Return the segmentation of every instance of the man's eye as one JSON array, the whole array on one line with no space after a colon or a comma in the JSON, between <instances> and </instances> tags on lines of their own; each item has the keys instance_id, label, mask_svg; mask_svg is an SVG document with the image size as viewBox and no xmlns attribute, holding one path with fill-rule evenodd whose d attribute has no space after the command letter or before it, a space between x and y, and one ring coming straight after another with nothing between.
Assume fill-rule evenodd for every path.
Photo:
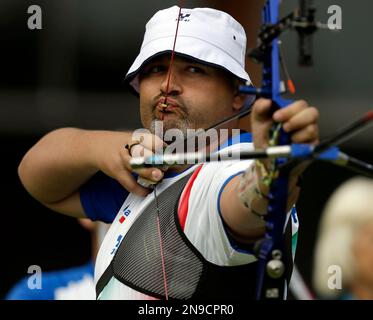
<instances>
[{"instance_id":1,"label":"man's eye","mask_svg":"<svg viewBox=\"0 0 373 320\"><path fill-rule=\"evenodd\" d=\"M144 70L144 74L154 74L162 72L166 70L167 68L165 66L159 65L154 65L149 67Z\"/></svg>"},{"instance_id":2,"label":"man's eye","mask_svg":"<svg viewBox=\"0 0 373 320\"><path fill-rule=\"evenodd\" d=\"M188 69L190 72L195 73L205 73L205 72L202 68L194 66L189 66Z\"/></svg>"},{"instance_id":3,"label":"man's eye","mask_svg":"<svg viewBox=\"0 0 373 320\"><path fill-rule=\"evenodd\" d=\"M151 73L155 73L162 72L166 70L166 67L161 65L155 65L157 66L153 66L150 71Z\"/></svg>"}]
</instances>

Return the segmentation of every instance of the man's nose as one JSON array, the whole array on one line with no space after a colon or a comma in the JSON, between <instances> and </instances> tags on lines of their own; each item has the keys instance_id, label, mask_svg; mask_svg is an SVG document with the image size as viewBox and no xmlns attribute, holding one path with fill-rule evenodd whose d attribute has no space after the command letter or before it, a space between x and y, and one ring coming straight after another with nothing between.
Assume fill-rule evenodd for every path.
<instances>
[{"instance_id":1,"label":"man's nose","mask_svg":"<svg viewBox=\"0 0 373 320\"><path fill-rule=\"evenodd\" d=\"M171 65L168 71L168 72L161 82L160 87L161 92L166 95L179 95L182 91L182 86L180 80L180 75L178 75L177 71L173 69Z\"/></svg>"}]
</instances>

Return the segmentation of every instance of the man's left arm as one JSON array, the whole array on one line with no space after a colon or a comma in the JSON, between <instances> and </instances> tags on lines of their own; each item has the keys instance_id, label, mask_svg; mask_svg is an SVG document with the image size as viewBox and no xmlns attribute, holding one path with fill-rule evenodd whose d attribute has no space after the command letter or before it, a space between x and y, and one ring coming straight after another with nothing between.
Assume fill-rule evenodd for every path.
<instances>
[{"instance_id":1,"label":"man's left arm","mask_svg":"<svg viewBox=\"0 0 373 320\"><path fill-rule=\"evenodd\" d=\"M248 243L253 242L264 236L265 228L265 224L262 217L266 214L268 202L269 187L263 183L263 177L267 174L268 170L269 162L265 160L261 160L254 163L242 174L235 177L225 186L220 199L221 214L231 236L242 243ZM251 123L253 136L253 140L255 148L262 149L268 147L269 143L269 132L274 122L282 122L284 130L290 134L292 143L310 143L314 144L318 143L318 130L317 121L319 115L317 109L313 107L309 107L305 101L298 101L283 109L278 110L274 114L272 111L272 104L270 100L260 99L253 106L251 117ZM299 192L298 180L300 175L307 167L309 163L305 162L296 167L291 173L289 184L288 211L294 205L298 198Z\"/></svg>"}]
</instances>

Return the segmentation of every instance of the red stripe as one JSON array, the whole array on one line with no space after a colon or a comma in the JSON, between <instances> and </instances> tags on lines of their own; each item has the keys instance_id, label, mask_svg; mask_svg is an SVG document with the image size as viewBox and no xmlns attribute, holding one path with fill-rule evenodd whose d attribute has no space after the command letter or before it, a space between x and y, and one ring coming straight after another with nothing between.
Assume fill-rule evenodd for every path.
<instances>
[{"instance_id":1,"label":"red stripe","mask_svg":"<svg viewBox=\"0 0 373 320\"><path fill-rule=\"evenodd\" d=\"M180 199L178 210L178 214L179 220L182 230L184 230L186 220L188 212L188 207L190 192L195 180L199 173L203 165L200 165L194 172L188 181L184 189Z\"/></svg>"}]
</instances>

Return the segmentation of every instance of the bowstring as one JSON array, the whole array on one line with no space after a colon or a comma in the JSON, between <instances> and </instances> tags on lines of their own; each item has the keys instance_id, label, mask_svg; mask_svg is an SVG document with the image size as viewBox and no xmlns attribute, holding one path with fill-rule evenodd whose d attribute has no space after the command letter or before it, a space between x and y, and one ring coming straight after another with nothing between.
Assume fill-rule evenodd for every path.
<instances>
[{"instance_id":1,"label":"bowstring","mask_svg":"<svg viewBox=\"0 0 373 320\"><path fill-rule=\"evenodd\" d=\"M164 104L165 105L167 106L167 100L169 93L169 83L170 85L171 76L174 60L175 53L176 43L178 32L180 19L181 13L181 5L179 8L177 22L174 40L173 44L173 48L171 54L170 64L168 70L168 76L166 90Z\"/></svg>"},{"instance_id":2,"label":"bowstring","mask_svg":"<svg viewBox=\"0 0 373 320\"><path fill-rule=\"evenodd\" d=\"M170 299L169 298L168 293L168 286L166 268L165 257L161 230L160 215L159 205L158 200L156 188L157 188L157 185L154 185L154 195L156 207L156 216L157 230L160 248L160 252L162 267L162 272L164 285L165 295L166 300ZM180 4L178 13L177 20L175 35L173 43L173 48L171 54L170 62L168 70L168 75L166 88L165 97L162 107L165 108L167 107L167 100L169 93L169 88L171 77L174 60L175 53L176 43L178 32L182 6ZM163 120L163 113L160 119Z\"/></svg>"}]
</instances>

